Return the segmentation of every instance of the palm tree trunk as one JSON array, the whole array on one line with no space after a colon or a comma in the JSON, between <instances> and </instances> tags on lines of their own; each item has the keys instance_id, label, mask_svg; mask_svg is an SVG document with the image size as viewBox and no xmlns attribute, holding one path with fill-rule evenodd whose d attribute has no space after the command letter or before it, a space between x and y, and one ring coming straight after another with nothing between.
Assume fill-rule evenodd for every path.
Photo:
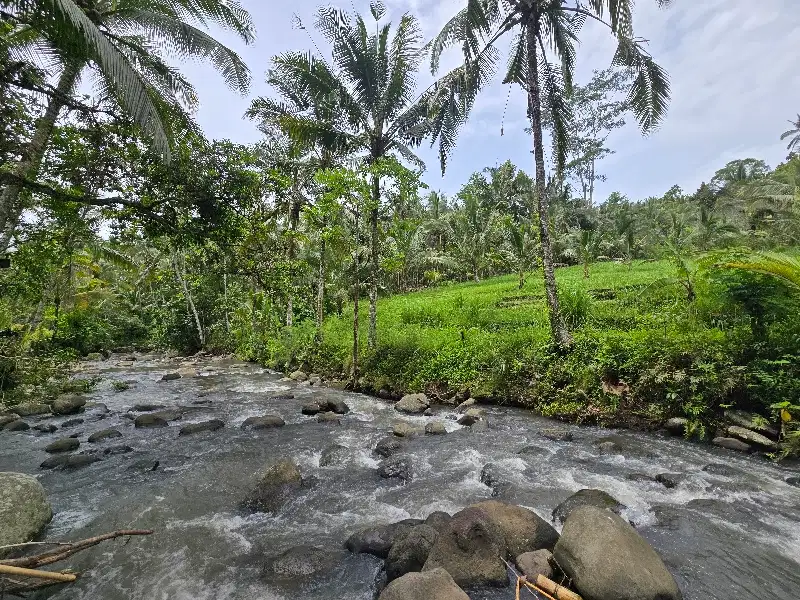
<instances>
[{"instance_id":1,"label":"palm tree trunk","mask_svg":"<svg viewBox=\"0 0 800 600\"><path fill-rule=\"evenodd\" d=\"M63 70L56 89L56 94L50 97L45 113L37 121L33 137L23 150L21 158L12 171L15 177L23 179L36 179L54 127L60 113L65 104L64 99L72 92L83 64L79 63L68 63ZM0 254L5 253L9 246L23 209L20 199L22 185L9 183L0 194Z\"/></svg>"},{"instance_id":2,"label":"palm tree trunk","mask_svg":"<svg viewBox=\"0 0 800 600\"><path fill-rule=\"evenodd\" d=\"M358 381L359 334L359 300L360 282L359 271L360 267L359 260L359 242L358 238L359 228L359 209L356 205L355 214L355 242L353 259L354 271L354 295L353 332L352 365L352 376L354 387Z\"/></svg>"},{"instance_id":3,"label":"palm tree trunk","mask_svg":"<svg viewBox=\"0 0 800 600\"><path fill-rule=\"evenodd\" d=\"M370 213L371 259L370 288L369 295L370 301L369 314L368 347L373 350L377 345L377 303L379 272L379 255L378 222L380 195L380 181L378 175L373 175L372 186L372 205Z\"/></svg>"},{"instance_id":4,"label":"palm tree trunk","mask_svg":"<svg viewBox=\"0 0 800 600\"><path fill-rule=\"evenodd\" d=\"M324 237L321 239L320 252L320 257L318 274L316 312L317 339L322 340L322 326L324 315L325 272L325 261L326 241Z\"/></svg>"},{"instance_id":5,"label":"palm tree trunk","mask_svg":"<svg viewBox=\"0 0 800 600\"><path fill-rule=\"evenodd\" d=\"M296 250L296 242L295 237L299 222L299 218L301 205L296 193L294 193L290 207L289 221L290 223L290 235L287 253L287 258L289 263L290 275L289 288L287 292L287 308L285 324L290 328L293 324L293 303L294 279L293 275Z\"/></svg>"},{"instance_id":6,"label":"palm tree trunk","mask_svg":"<svg viewBox=\"0 0 800 600\"><path fill-rule=\"evenodd\" d=\"M543 144L541 105L541 96L538 78L538 58L536 34L537 26L529 26L527 30L528 68L527 74L529 114L533 135L536 180L535 186L538 203L539 228L541 241L541 255L543 266L545 289L553 340L560 348L569 348L572 344L572 338L567 329L559 309L552 248L552 242L549 229L549 204L545 187L545 164ZM538 15L534 16L533 22L538 24Z\"/></svg>"},{"instance_id":7,"label":"palm tree trunk","mask_svg":"<svg viewBox=\"0 0 800 600\"><path fill-rule=\"evenodd\" d=\"M201 349L205 349L206 343L204 330L197 309L186 281L185 270L185 259L178 260L178 254L173 255L173 267L176 277L182 288L189 309L194 319L197 328Z\"/></svg>"},{"instance_id":8,"label":"palm tree trunk","mask_svg":"<svg viewBox=\"0 0 800 600\"><path fill-rule=\"evenodd\" d=\"M522 290L524 288L525 282L525 274L524 270L520 269L519 272L519 284L518 289Z\"/></svg>"}]
</instances>

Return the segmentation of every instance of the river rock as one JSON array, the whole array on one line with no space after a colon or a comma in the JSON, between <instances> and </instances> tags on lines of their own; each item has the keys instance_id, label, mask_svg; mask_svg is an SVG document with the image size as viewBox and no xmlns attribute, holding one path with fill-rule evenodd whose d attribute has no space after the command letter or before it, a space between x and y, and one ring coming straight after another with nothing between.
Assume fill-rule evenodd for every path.
<instances>
[{"instance_id":1,"label":"river rock","mask_svg":"<svg viewBox=\"0 0 800 600\"><path fill-rule=\"evenodd\" d=\"M310 386L318 386L322 385L322 379L319 375L313 374L312 373L309 377L308 382Z\"/></svg>"},{"instance_id":2,"label":"river rock","mask_svg":"<svg viewBox=\"0 0 800 600\"><path fill-rule=\"evenodd\" d=\"M89 454L75 454L73 455L65 456L66 460L61 467L65 470L71 470L80 468L100 461L101 459L97 456Z\"/></svg>"},{"instance_id":3,"label":"river rock","mask_svg":"<svg viewBox=\"0 0 800 600\"><path fill-rule=\"evenodd\" d=\"M537 456L550 456L550 452L547 448L543 448L539 446L533 445L527 445L518 450L516 454L520 455Z\"/></svg>"},{"instance_id":4,"label":"river rock","mask_svg":"<svg viewBox=\"0 0 800 600\"><path fill-rule=\"evenodd\" d=\"M168 422L164 419L154 414L144 414L136 417L134 421L135 428L162 428L168 426Z\"/></svg>"},{"instance_id":5,"label":"river rock","mask_svg":"<svg viewBox=\"0 0 800 600\"><path fill-rule=\"evenodd\" d=\"M740 426L731 426L727 428L727 436L739 439L747 443L761 448L767 450L773 450L777 448L777 445L774 441L763 435Z\"/></svg>"},{"instance_id":6,"label":"river rock","mask_svg":"<svg viewBox=\"0 0 800 600\"><path fill-rule=\"evenodd\" d=\"M385 559L394 543L414 526L421 524L421 520L413 519L408 519L387 525L381 525L363 529L353 534L347 539L345 546L351 553L367 553Z\"/></svg>"},{"instance_id":7,"label":"river rock","mask_svg":"<svg viewBox=\"0 0 800 600\"><path fill-rule=\"evenodd\" d=\"M430 402L427 396L423 393L418 393L414 394L408 394L404 396L395 404L394 408L396 411L411 414L421 414L430 407Z\"/></svg>"},{"instance_id":8,"label":"river rock","mask_svg":"<svg viewBox=\"0 0 800 600\"><path fill-rule=\"evenodd\" d=\"M574 509L585 506L593 506L597 508L605 509L618 514L626 507L613 497L602 490L592 489L582 489L577 492L562 502L553 510L552 517L554 522L564 523Z\"/></svg>"},{"instance_id":9,"label":"river rock","mask_svg":"<svg viewBox=\"0 0 800 600\"><path fill-rule=\"evenodd\" d=\"M165 405L159 404L135 404L131 409L132 411L137 412L151 412L161 410L165 408Z\"/></svg>"},{"instance_id":10,"label":"river rock","mask_svg":"<svg viewBox=\"0 0 800 600\"><path fill-rule=\"evenodd\" d=\"M296 370L289 375L290 379L298 382L302 382L307 381L308 377L306 373L300 370Z\"/></svg>"},{"instance_id":11,"label":"river rock","mask_svg":"<svg viewBox=\"0 0 800 600\"><path fill-rule=\"evenodd\" d=\"M349 460L350 456L349 449L343 445L337 444L333 444L322 451L319 462L319 466L322 467L330 466L344 463Z\"/></svg>"},{"instance_id":12,"label":"river rock","mask_svg":"<svg viewBox=\"0 0 800 600\"><path fill-rule=\"evenodd\" d=\"M312 416L322 412L322 408L319 402L309 402L302 405L301 412L304 415Z\"/></svg>"},{"instance_id":13,"label":"river rock","mask_svg":"<svg viewBox=\"0 0 800 600\"><path fill-rule=\"evenodd\" d=\"M584 506L571 512L564 525L563 531L554 551L555 560L573 582L575 589L587 600L681 600L682 596L675 581L656 552L625 520L609 511L592 506Z\"/></svg>"},{"instance_id":14,"label":"river rock","mask_svg":"<svg viewBox=\"0 0 800 600\"><path fill-rule=\"evenodd\" d=\"M61 454L51 456L44 460L40 465L40 469L53 469L59 467L63 467L69 459L69 455Z\"/></svg>"},{"instance_id":15,"label":"river rock","mask_svg":"<svg viewBox=\"0 0 800 600\"><path fill-rule=\"evenodd\" d=\"M470 600L467 595L455 582L448 572L441 568L437 568L422 572L414 572L408 573L390 583L379 596L378 600Z\"/></svg>"},{"instance_id":16,"label":"river rock","mask_svg":"<svg viewBox=\"0 0 800 600\"><path fill-rule=\"evenodd\" d=\"M427 559L429 553L438 536L437 530L427 524L421 524L413 527L393 544L388 554L385 565L387 581L391 581L409 572L421 571Z\"/></svg>"},{"instance_id":17,"label":"river rock","mask_svg":"<svg viewBox=\"0 0 800 600\"><path fill-rule=\"evenodd\" d=\"M244 507L254 512L264 512L269 513L277 511L287 502L300 491L302 484L301 474L296 464L289 460L283 460L269 467L261 476L256 486L245 499L242 503Z\"/></svg>"},{"instance_id":18,"label":"river rock","mask_svg":"<svg viewBox=\"0 0 800 600\"><path fill-rule=\"evenodd\" d=\"M621 454L622 450L621 446L615 442L611 441L606 441L595 444L595 446L601 455L608 455Z\"/></svg>"},{"instance_id":19,"label":"river rock","mask_svg":"<svg viewBox=\"0 0 800 600\"><path fill-rule=\"evenodd\" d=\"M666 421L664 427L671 435L676 436L684 436L685 434L688 423L688 419L679 417L675 417Z\"/></svg>"},{"instance_id":20,"label":"river rock","mask_svg":"<svg viewBox=\"0 0 800 600\"><path fill-rule=\"evenodd\" d=\"M377 455L386 458L403 449L403 444L396 436L388 436L378 441L373 452Z\"/></svg>"},{"instance_id":21,"label":"river rock","mask_svg":"<svg viewBox=\"0 0 800 600\"><path fill-rule=\"evenodd\" d=\"M178 409L170 409L168 410L164 410L152 413L148 415L140 415L143 416L151 416L155 418L161 419L168 422L179 420L181 420L183 415L182 411Z\"/></svg>"},{"instance_id":22,"label":"river rock","mask_svg":"<svg viewBox=\"0 0 800 600\"><path fill-rule=\"evenodd\" d=\"M702 471L717 475L728 477L735 477L741 474L741 471L728 465L719 463L711 463L702 467Z\"/></svg>"},{"instance_id":23,"label":"river rock","mask_svg":"<svg viewBox=\"0 0 800 600\"><path fill-rule=\"evenodd\" d=\"M258 417L249 417L242 423L241 428L246 429L259 430L263 429L283 427L285 425L285 421L280 416L274 415L265 415Z\"/></svg>"},{"instance_id":24,"label":"river rock","mask_svg":"<svg viewBox=\"0 0 800 600\"><path fill-rule=\"evenodd\" d=\"M283 392L285 393L275 394L270 396L269 399L278 401L279 400L291 400L295 398L294 393L288 392Z\"/></svg>"},{"instance_id":25,"label":"river rock","mask_svg":"<svg viewBox=\"0 0 800 600\"><path fill-rule=\"evenodd\" d=\"M51 408L48 404L40 403L22 403L11 408L9 411L21 417L36 416L50 414L51 412Z\"/></svg>"},{"instance_id":26,"label":"river rock","mask_svg":"<svg viewBox=\"0 0 800 600\"><path fill-rule=\"evenodd\" d=\"M123 454L128 453L133 451L133 447L124 444L120 444L107 447L103 449L103 454L108 455L112 455Z\"/></svg>"},{"instance_id":27,"label":"river rock","mask_svg":"<svg viewBox=\"0 0 800 600\"><path fill-rule=\"evenodd\" d=\"M25 474L9 472L0 472L0 546L20 544L30 541L39 535L52 518L52 510L43 487L34 477ZM8 551L0 550L0 558L7 555Z\"/></svg>"},{"instance_id":28,"label":"river rock","mask_svg":"<svg viewBox=\"0 0 800 600\"><path fill-rule=\"evenodd\" d=\"M777 440L779 436L779 430L764 420L751 413L738 410L726 410L724 414L725 419L734 425L754 431L772 439Z\"/></svg>"},{"instance_id":29,"label":"river rock","mask_svg":"<svg viewBox=\"0 0 800 600\"><path fill-rule=\"evenodd\" d=\"M70 428L84 423L84 419L78 418L74 419L72 419L64 421L61 425L62 430L63 429Z\"/></svg>"},{"instance_id":30,"label":"river rock","mask_svg":"<svg viewBox=\"0 0 800 600\"><path fill-rule=\"evenodd\" d=\"M800 477L790 477L785 480L786 484L796 487L800 487Z\"/></svg>"},{"instance_id":31,"label":"river rock","mask_svg":"<svg viewBox=\"0 0 800 600\"><path fill-rule=\"evenodd\" d=\"M57 427L50 423L44 423L36 425L33 429L42 433L53 433L57 431Z\"/></svg>"},{"instance_id":32,"label":"river rock","mask_svg":"<svg viewBox=\"0 0 800 600\"><path fill-rule=\"evenodd\" d=\"M337 399L332 400L327 400L324 407L327 411L342 415L350 412L350 408L343 400Z\"/></svg>"},{"instance_id":33,"label":"river rock","mask_svg":"<svg viewBox=\"0 0 800 600\"><path fill-rule=\"evenodd\" d=\"M429 435L443 435L447 433L447 431L444 424L438 421L433 421L425 424L425 433Z\"/></svg>"},{"instance_id":34,"label":"river rock","mask_svg":"<svg viewBox=\"0 0 800 600\"><path fill-rule=\"evenodd\" d=\"M471 407L475 405L477 401L473 398L468 398L460 403L456 408L456 413L462 413Z\"/></svg>"},{"instance_id":35,"label":"river rock","mask_svg":"<svg viewBox=\"0 0 800 600\"><path fill-rule=\"evenodd\" d=\"M662 484L667 488L674 488L681 484L686 478L686 474L676 473L660 473L655 476L655 481Z\"/></svg>"},{"instance_id":36,"label":"river rock","mask_svg":"<svg viewBox=\"0 0 800 600\"><path fill-rule=\"evenodd\" d=\"M182 427L179 432L179 436L184 436L202 432L212 432L224 428L224 421L217 419L213 419L207 421L188 424Z\"/></svg>"},{"instance_id":37,"label":"river rock","mask_svg":"<svg viewBox=\"0 0 800 600\"><path fill-rule=\"evenodd\" d=\"M453 398L456 404L457 402L462 404L467 401L471 399L471 392L470 388L467 387L457 390Z\"/></svg>"},{"instance_id":38,"label":"river rock","mask_svg":"<svg viewBox=\"0 0 800 600\"><path fill-rule=\"evenodd\" d=\"M443 511L435 511L425 518L424 523L434 528L438 532L449 525L452 518L450 514Z\"/></svg>"},{"instance_id":39,"label":"river rock","mask_svg":"<svg viewBox=\"0 0 800 600\"><path fill-rule=\"evenodd\" d=\"M71 395L56 399L52 406L52 412L57 415L66 415L75 414L83 411L87 400L83 396Z\"/></svg>"},{"instance_id":40,"label":"river rock","mask_svg":"<svg viewBox=\"0 0 800 600\"><path fill-rule=\"evenodd\" d=\"M77 439L69 437L55 441L44 448L45 452L53 454L56 453L68 452L76 449L80 446L80 442Z\"/></svg>"},{"instance_id":41,"label":"river rock","mask_svg":"<svg viewBox=\"0 0 800 600\"><path fill-rule=\"evenodd\" d=\"M479 422L482 418L484 413L481 409L473 407L472 408L468 408L462 416L458 418L457 423L463 426L472 426Z\"/></svg>"},{"instance_id":42,"label":"river rock","mask_svg":"<svg viewBox=\"0 0 800 600\"><path fill-rule=\"evenodd\" d=\"M642 473L629 473L625 475L625 479L629 481L640 482L655 482L657 479L650 475Z\"/></svg>"},{"instance_id":43,"label":"river rock","mask_svg":"<svg viewBox=\"0 0 800 600\"><path fill-rule=\"evenodd\" d=\"M509 582L505 566L501 559L505 552L506 542L502 532L496 524L490 520L485 511L473 507L469 507L455 514L449 524L436 538L423 568L423 573L440 568L448 572L459 586L468 587L488 585L493 586L504 586Z\"/></svg>"},{"instance_id":44,"label":"river rock","mask_svg":"<svg viewBox=\"0 0 800 600\"><path fill-rule=\"evenodd\" d=\"M382 461L378 466L377 471L379 476L386 479L397 478L403 480L404 482L409 481L412 477L412 461L410 457L391 457Z\"/></svg>"},{"instance_id":45,"label":"river rock","mask_svg":"<svg viewBox=\"0 0 800 600\"><path fill-rule=\"evenodd\" d=\"M88 438L88 443L97 443L106 440L111 439L118 438L122 437L122 433L118 429L108 428L91 434Z\"/></svg>"},{"instance_id":46,"label":"river rock","mask_svg":"<svg viewBox=\"0 0 800 600\"><path fill-rule=\"evenodd\" d=\"M516 557L515 561L518 568L527 578L530 582L535 582L538 575L542 575L547 578L553 579L553 570L550 563L553 555L550 550L544 549L524 553Z\"/></svg>"},{"instance_id":47,"label":"river rock","mask_svg":"<svg viewBox=\"0 0 800 600\"><path fill-rule=\"evenodd\" d=\"M750 445L736 438L724 437L717 437L712 440L712 444L723 448L745 452L749 452L753 449Z\"/></svg>"},{"instance_id":48,"label":"river rock","mask_svg":"<svg viewBox=\"0 0 800 600\"><path fill-rule=\"evenodd\" d=\"M317 422L322 423L331 423L340 424L340 415L336 413L327 411L329 412L322 412L316 415Z\"/></svg>"},{"instance_id":49,"label":"river rock","mask_svg":"<svg viewBox=\"0 0 800 600\"><path fill-rule=\"evenodd\" d=\"M435 413L434 409L429 407L423 412L423 416L433 416L436 414Z\"/></svg>"},{"instance_id":50,"label":"river rock","mask_svg":"<svg viewBox=\"0 0 800 600\"><path fill-rule=\"evenodd\" d=\"M410 437L419 433L419 430L410 424L406 422L398 422L393 425L392 431L395 436L402 437Z\"/></svg>"},{"instance_id":51,"label":"river rock","mask_svg":"<svg viewBox=\"0 0 800 600\"><path fill-rule=\"evenodd\" d=\"M274 578L279 580L304 578L330 571L335 565L339 557L339 553L313 546L301 545L290 549L267 561L264 571L264 575L269 578Z\"/></svg>"},{"instance_id":52,"label":"river rock","mask_svg":"<svg viewBox=\"0 0 800 600\"><path fill-rule=\"evenodd\" d=\"M546 429L541 431L540 434L543 437L552 441L561 442L571 442L574 440L574 436L572 432L568 430L564 429L550 428L552 429Z\"/></svg>"},{"instance_id":53,"label":"river rock","mask_svg":"<svg viewBox=\"0 0 800 600\"><path fill-rule=\"evenodd\" d=\"M482 467L479 479L481 483L491 488L494 488L506 482L505 479L499 467L493 463L488 463Z\"/></svg>"},{"instance_id":54,"label":"river rock","mask_svg":"<svg viewBox=\"0 0 800 600\"><path fill-rule=\"evenodd\" d=\"M14 421L19 420L19 416L15 414L2 414L0 417L0 430L8 424Z\"/></svg>"},{"instance_id":55,"label":"river rock","mask_svg":"<svg viewBox=\"0 0 800 600\"><path fill-rule=\"evenodd\" d=\"M11 432L15 432L26 431L30 428L29 424L21 419L17 419L10 422L3 426L3 431Z\"/></svg>"},{"instance_id":56,"label":"river rock","mask_svg":"<svg viewBox=\"0 0 800 600\"><path fill-rule=\"evenodd\" d=\"M532 511L522 507L495 500L489 500L472 505L470 508L482 511L493 524L498 527L505 540L506 554L510 556L517 556L526 552L543 549L552 550L559 537L558 532L548 523Z\"/></svg>"},{"instance_id":57,"label":"river rock","mask_svg":"<svg viewBox=\"0 0 800 600\"><path fill-rule=\"evenodd\" d=\"M161 381L164 382L172 381L177 380L182 378L181 374L177 372L170 372L172 373L167 373L162 376Z\"/></svg>"}]
</instances>

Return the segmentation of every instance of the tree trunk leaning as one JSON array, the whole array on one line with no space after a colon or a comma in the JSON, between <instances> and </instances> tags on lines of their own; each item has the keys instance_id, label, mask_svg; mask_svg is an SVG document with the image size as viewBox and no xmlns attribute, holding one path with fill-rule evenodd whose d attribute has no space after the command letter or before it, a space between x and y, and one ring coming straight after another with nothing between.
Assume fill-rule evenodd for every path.
<instances>
[{"instance_id":1,"label":"tree trunk leaning","mask_svg":"<svg viewBox=\"0 0 800 600\"><path fill-rule=\"evenodd\" d=\"M539 227L541 242L541 254L543 266L545 289L553 340L562 350L572 346L572 337L568 331L560 313L555 276L551 237L549 229L549 204L545 184L545 164L543 144L540 85L538 79L538 55L536 43L536 32L534 27L528 27L527 32L528 62L528 91L529 113L533 135L536 179L535 186L538 204ZM539 22L537 17L533 22Z\"/></svg>"},{"instance_id":2,"label":"tree trunk leaning","mask_svg":"<svg viewBox=\"0 0 800 600\"><path fill-rule=\"evenodd\" d=\"M79 63L70 63L65 66L58 83L55 95L50 97L45 113L37 120L33 137L23 149L21 158L13 170L13 175L21 179L35 180L37 176L54 127L60 113L65 104L64 100L73 90L83 65ZM0 254L5 253L9 246L23 209L20 197L23 187L18 184L7 184L0 194Z\"/></svg>"},{"instance_id":3,"label":"tree trunk leaning","mask_svg":"<svg viewBox=\"0 0 800 600\"><path fill-rule=\"evenodd\" d=\"M377 346L377 305L379 270L379 256L378 223L380 195L380 182L378 176L374 174L372 184L372 205L370 215L370 239L371 261L370 292L369 290L370 303L369 312L368 346L371 350Z\"/></svg>"}]
</instances>

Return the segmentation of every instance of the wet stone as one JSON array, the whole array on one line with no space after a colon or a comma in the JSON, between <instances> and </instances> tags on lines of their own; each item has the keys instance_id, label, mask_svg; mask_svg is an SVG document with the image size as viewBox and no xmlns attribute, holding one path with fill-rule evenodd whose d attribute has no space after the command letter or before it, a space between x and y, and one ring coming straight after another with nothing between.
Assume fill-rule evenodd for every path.
<instances>
[{"instance_id":1,"label":"wet stone","mask_svg":"<svg viewBox=\"0 0 800 600\"><path fill-rule=\"evenodd\" d=\"M184 436L204 432L213 432L223 428L224 426L224 421L217 419L212 419L204 422L188 424L182 427L179 432L179 436Z\"/></svg>"},{"instance_id":2,"label":"wet stone","mask_svg":"<svg viewBox=\"0 0 800 600\"><path fill-rule=\"evenodd\" d=\"M26 422L20 419L18 419L8 423L3 427L3 431L10 432L15 432L26 431L31 428Z\"/></svg>"},{"instance_id":3,"label":"wet stone","mask_svg":"<svg viewBox=\"0 0 800 600\"><path fill-rule=\"evenodd\" d=\"M122 433L115 429L106 429L99 431L92 434L88 437L88 443L97 443L109 439L118 438L122 437Z\"/></svg>"},{"instance_id":4,"label":"wet stone","mask_svg":"<svg viewBox=\"0 0 800 600\"><path fill-rule=\"evenodd\" d=\"M52 433L57 431L57 427L52 424L46 424L42 423L44 424L39 424L33 427L33 429L42 433Z\"/></svg>"},{"instance_id":5,"label":"wet stone","mask_svg":"<svg viewBox=\"0 0 800 600\"><path fill-rule=\"evenodd\" d=\"M72 438L63 438L65 439L58 440L50 444L44 448L45 452L52 453L57 453L68 452L76 449L80 446L80 442L76 439Z\"/></svg>"},{"instance_id":6,"label":"wet stone","mask_svg":"<svg viewBox=\"0 0 800 600\"><path fill-rule=\"evenodd\" d=\"M276 415L266 415L258 417L249 417L242 423L241 428L246 429L259 430L272 428L283 427L285 424L284 420L280 417Z\"/></svg>"},{"instance_id":7,"label":"wet stone","mask_svg":"<svg viewBox=\"0 0 800 600\"><path fill-rule=\"evenodd\" d=\"M79 425L83 424L85 419L77 418L76 419L72 419L65 421L61 424L61 429L70 428Z\"/></svg>"}]
</instances>

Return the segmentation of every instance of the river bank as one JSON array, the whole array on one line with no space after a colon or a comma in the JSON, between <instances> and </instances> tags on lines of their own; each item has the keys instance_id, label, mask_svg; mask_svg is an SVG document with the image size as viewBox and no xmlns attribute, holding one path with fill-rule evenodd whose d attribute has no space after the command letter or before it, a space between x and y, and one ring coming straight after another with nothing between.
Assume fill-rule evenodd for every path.
<instances>
[{"instance_id":1,"label":"river bank","mask_svg":"<svg viewBox=\"0 0 800 600\"><path fill-rule=\"evenodd\" d=\"M601 447L610 432L591 426L558 425L517 408L482 406L487 427L481 431L459 425L454 407L433 405L433 415L401 415L392 404L359 394L294 382L256 366L223 358L167 359L160 355L136 355L136 361L109 360L84 363L83 375L104 378L86 397L88 405L81 414L29 419L32 426L50 424L57 428L52 434L37 430L0 433L0 470L35 474L48 492L55 515L46 533L48 538L77 539L108 530L135 526L156 529L156 534L127 548L113 546L78 559L75 567L105 566L55 598L270 598L297 597L298 592L262 578L265 561L302 543L337 551L353 533L365 527L412 518L424 519L437 510L452 513L493 497L528 507L549 522L557 506L580 489L602 489L624 505L622 514L661 555L687 599L762 598L765 589L775 598L790 598L798 586L800 490L785 482L797 472L749 455L631 431L615 432L621 452L605 453ZM292 459L311 486L274 515L242 513L240 506L259 471L281 458ZM344 553L337 572L303 584L302 598L371 599L381 561L369 555ZM444 424L446 435L414 435L402 441L415 473L406 483L376 474L382 458L372 453L377 443L391 433L399 420L418 430L435 421ZM57 439L76 434L80 447L73 454L99 449L99 460L75 470L42 470L39 465L51 456L43 449ZM329 423L301 413L305 403L345 401L351 411ZM164 411L181 413L165 427L136 428L135 416ZM256 430L241 427L247 419L273 413L284 421L285 426ZM219 419L224 427L191 435L178 435L184 426ZM92 445L88 437L108 428L118 430L122 436ZM657 474L682 474L671 488L656 479ZM487 592L486 598L508 599L508 589ZM340 454L332 463L321 458L336 446ZM487 465L492 465L493 488L484 483ZM181 369L187 374L168 382L161 379ZM156 411L130 411L148 405L164 405ZM130 451L105 454L107 448L126 446ZM76 418L84 422L63 426Z\"/></svg>"}]
</instances>

